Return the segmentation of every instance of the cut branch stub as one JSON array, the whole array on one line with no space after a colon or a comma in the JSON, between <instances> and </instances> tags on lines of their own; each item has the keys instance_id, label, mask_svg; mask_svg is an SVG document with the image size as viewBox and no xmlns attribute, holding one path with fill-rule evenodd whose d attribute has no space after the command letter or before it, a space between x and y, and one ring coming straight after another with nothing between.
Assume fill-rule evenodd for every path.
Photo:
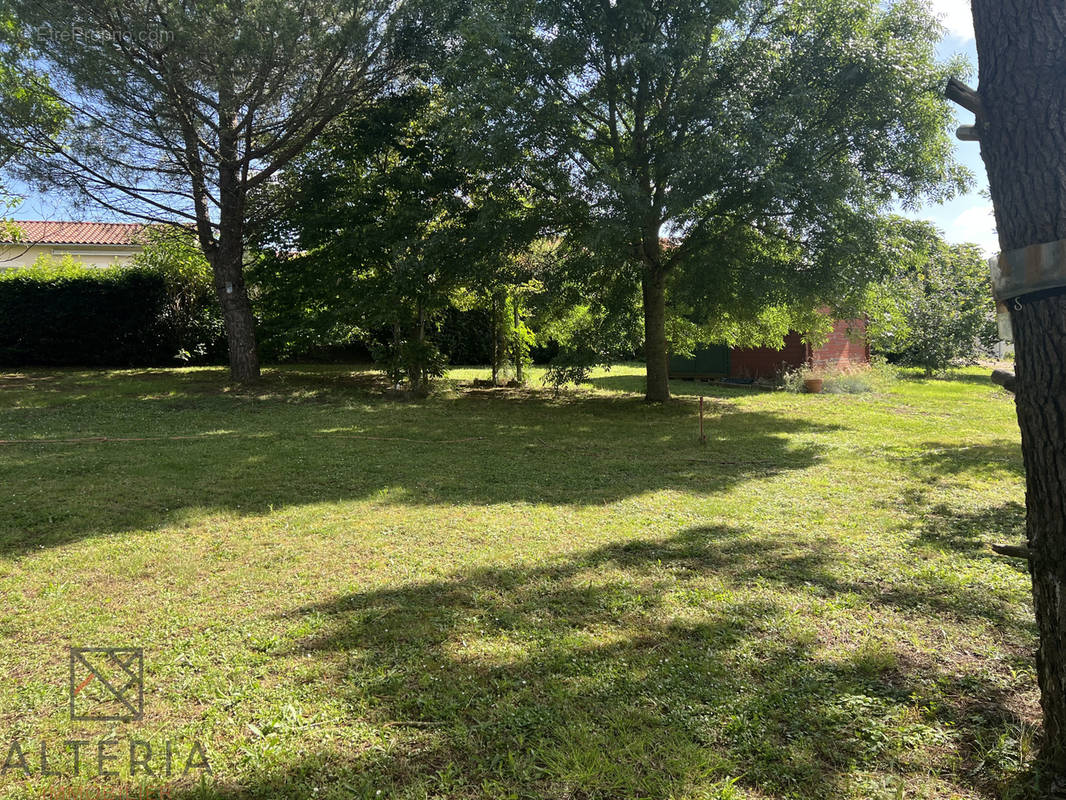
<instances>
[{"instance_id":1,"label":"cut branch stub","mask_svg":"<svg viewBox=\"0 0 1066 800\"><path fill-rule=\"evenodd\" d=\"M1031 552L1027 546L1021 545L1008 545L992 544L991 549L996 553L1008 557L1029 560L1031 557Z\"/></svg>"},{"instance_id":2,"label":"cut branch stub","mask_svg":"<svg viewBox=\"0 0 1066 800\"><path fill-rule=\"evenodd\" d=\"M976 91L955 78L951 78L947 83L944 93L947 98L974 114L980 120L984 114L983 104L979 95Z\"/></svg>"},{"instance_id":3,"label":"cut branch stub","mask_svg":"<svg viewBox=\"0 0 1066 800\"><path fill-rule=\"evenodd\" d=\"M1016 393L1016 378L1014 374L1001 370L995 370L991 376L992 382L1000 386L1011 393Z\"/></svg>"}]
</instances>

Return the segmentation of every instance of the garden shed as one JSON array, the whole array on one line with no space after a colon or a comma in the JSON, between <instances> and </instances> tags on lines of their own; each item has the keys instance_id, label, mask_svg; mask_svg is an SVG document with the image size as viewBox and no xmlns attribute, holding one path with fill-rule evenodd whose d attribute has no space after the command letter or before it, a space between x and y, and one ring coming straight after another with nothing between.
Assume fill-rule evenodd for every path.
<instances>
[{"instance_id":1,"label":"garden shed","mask_svg":"<svg viewBox=\"0 0 1066 800\"><path fill-rule=\"evenodd\" d=\"M743 379L770 378L784 371L803 367L844 369L868 364L870 359L869 346L865 336L865 322L861 319L837 321L824 344L819 347L812 347L802 341L800 334L794 331L787 333L783 348L734 348L724 345L716 345L697 350L692 357L671 356L669 366L671 379L697 379L730 378Z\"/></svg>"}]
</instances>

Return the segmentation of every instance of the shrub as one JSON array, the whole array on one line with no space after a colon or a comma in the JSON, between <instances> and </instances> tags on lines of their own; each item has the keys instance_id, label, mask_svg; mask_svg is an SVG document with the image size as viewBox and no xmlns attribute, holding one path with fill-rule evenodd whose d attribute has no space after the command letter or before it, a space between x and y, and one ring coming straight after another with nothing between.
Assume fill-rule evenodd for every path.
<instances>
[{"instance_id":1,"label":"shrub","mask_svg":"<svg viewBox=\"0 0 1066 800\"><path fill-rule=\"evenodd\" d=\"M783 372L779 378L779 386L786 391L800 393L805 391L804 383L807 379L818 378L823 380L822 393L839 394L858 394L872 391L887 378L881 371L867 367L850 368L844 369L807 366Z\"/></svg>"},{"instance_id":2,"label":"shrub","mask_svg":"<svg viewBox=\"0 0 1066 800\"><path fill-rule=\"evenodd\" d=\"M224 352L221 323L203 273L192 271L189 263L181 264L150 249L132 265L89 269L68 257L60 262L45 258L30 268L0 272L0 364L7 366L154 366L213 360Z\"/></svg>"},{"instance_id":3,"label":"shrub","mask_svg":"<svg viewBox=\"0 0 1066 800\"><path fill-rule=\"evenodd\" d=\"M175 359L184 363L215 363L224 360L226 349L224 324L213 286L213 272L191 233L164 229L149 231L142 252L133 257L133 265L162 278L167 289L161 315L161 332L165 339L164 348L170 351Z\"/></svg>"},{"instance_id":4,"label":"shrub","mask_svg":"<svg viewBox=\"0 0 1066 800\"><path fill-rule=\"evenodd\" d=\"M129 366L166 361L166 355L161 346L161 324L166 298L166 284L162 277L147 270L135 268L88 269L69 262L58 265L40 263L29 269L7 271L0 278L0 363L8 366L43 365Z\"/></svg>"},{"instance_id":5,"label":"shrub","mask_svg":"<svg viewBox=\"0 0 1066 800\"><path fill-rule=\"evenodd\" d=\"M387 374L395 386L407 380L414 391L428 391L430 380L444 376L447 359L431 341L413 337L394 342L376 343L371 351L376 364Z\"/></svg>"}]
</instances>

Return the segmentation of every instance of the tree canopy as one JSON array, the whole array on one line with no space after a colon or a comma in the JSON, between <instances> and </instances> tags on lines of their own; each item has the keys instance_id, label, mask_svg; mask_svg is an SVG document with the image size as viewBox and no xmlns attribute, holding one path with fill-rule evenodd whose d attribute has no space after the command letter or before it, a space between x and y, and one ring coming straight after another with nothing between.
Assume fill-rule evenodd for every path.
<instances>
[{"instance_id":1,"label":"tree canopy","mask_svg":"<svg viewBox=\"0 0 1066 800\"><path fill-rule=\"evenodd\" d=\"M995 318L989 267L980 248L973 244L951 245L944 241L941 231L929 222L897 219L895 223L896 235L900 238L899 257L893 260L886 279L869 287L864 305L869 317L867 332L871 346L901 363L922 368L929 374L941 372L954 365L974 363L979 357L988 355L999 338Z\"/></svg>"},{"instance_id":2,"label":"tree canopy","mask_svg":"<svg viewBox=\"0 0 1066 800\"><path fill-rule=\"evenodd\" d=\"M12 8L29 35L31 64L43 64L51 80L46 83L27 70L19 78L63 110L69 122L59 133L44 124L32 124L8 144L20 147L25 175L99 206L148 221L195 227L201 247L212 266L228 332L232 376L237 380L256 379L259 370L252 313L243 279L243 241L257 221L249 217L252 199L339 114L372 101L405 80L425 45L423 34L440 27L421 12L428 7L409 0L360 0L344 5L315 0L298 3L279 0L246 3L235 0L127 2L108 0L12 0Z\"/></svg>"},{"instance_id":3,"label":"tree canopy","mask_svg":"<svg viewBox=\"0 0 1066 800\"><path fill-rule=\"evenodd\" d=\"M267 305L289 319L278 319L280 329L338 340L348 337L370 341L394 378L407 377L417 388L440 367L439 355L426 335L426 326L448 307L457 291L480 292L509 279L510 265L538 231L527 200L456 153L455 139L444 120L447 111L438 90L414 88L342 117L278 180L264 200L275 211L273 225L264 229L258 247L272 253L256 271Z\"/></svg>"},{"instance_id":4,"label":"tree canopy","mask_svg":"<svg viewBox=\"0 0 1066 800\"><path fill-rule=\"evenodd\" d=\"M466 114L477 121L478 140L519 166L524 180L556 199L573 246L598 260L597 277L640 283L642 287L649 400L667 399L667 294L677 291L685 311L698 322L712 321L717 313L753 316L768 305L833 304L841 293L864 280L881 214L895 204L915 203L923 196L946 197L965 183L967 173L954 161L947 129L953 118L938 89L954 65L939 64L934 56L940 30L921 3L905 0L886 6L874 0L532 0L476 3L463 31L469 44L454 70Z\"/></svg>"}]
</instances>

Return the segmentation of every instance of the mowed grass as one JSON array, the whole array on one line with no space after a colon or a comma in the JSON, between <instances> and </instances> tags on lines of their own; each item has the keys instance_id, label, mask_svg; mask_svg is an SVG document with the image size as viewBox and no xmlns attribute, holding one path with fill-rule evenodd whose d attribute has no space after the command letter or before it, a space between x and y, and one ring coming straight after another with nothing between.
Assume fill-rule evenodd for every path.
<instances>
[{"instance_id":1,"label":"mowed grass","mask_svg":"<svg viewBox=\"0 0 1066 800\"><path fill-rule=\"evenodd\" d=\"M642 403L640 368L627 365L598 376L591 390L475 390L468 381L484 371L453 370L451 385L425 401L389 401L377 373L345 367L270 368L256 390L229 390L223 370L31 371L0 375L0 597L0 742L21 739L32 776L12 768L0 777L2 796L38 798L49 785L156 785L164 780L129 775L126 740L175 741L177 770L192 739L204 743L214 773L172 777L171 796L325 798L972 798L1027 796L1038 732L1028 575L1021 563L993 555L987 544L1022 539L1024 484L1012 397L988 382L986 368L961 371L948 380L898 379L864 395L801 395L675 382L676 400L661 408ZM68 707L68 647L134 645L145 650L145 716L139 723L70 722ZM52 769L71 772L69 739L86 739L80 778L40 776L37 748L45 741ZM96 743L116 739L115 778L96 779ZM697 440L697 398L706 394L706 445Z\"/></svg>"}]
</instances>

